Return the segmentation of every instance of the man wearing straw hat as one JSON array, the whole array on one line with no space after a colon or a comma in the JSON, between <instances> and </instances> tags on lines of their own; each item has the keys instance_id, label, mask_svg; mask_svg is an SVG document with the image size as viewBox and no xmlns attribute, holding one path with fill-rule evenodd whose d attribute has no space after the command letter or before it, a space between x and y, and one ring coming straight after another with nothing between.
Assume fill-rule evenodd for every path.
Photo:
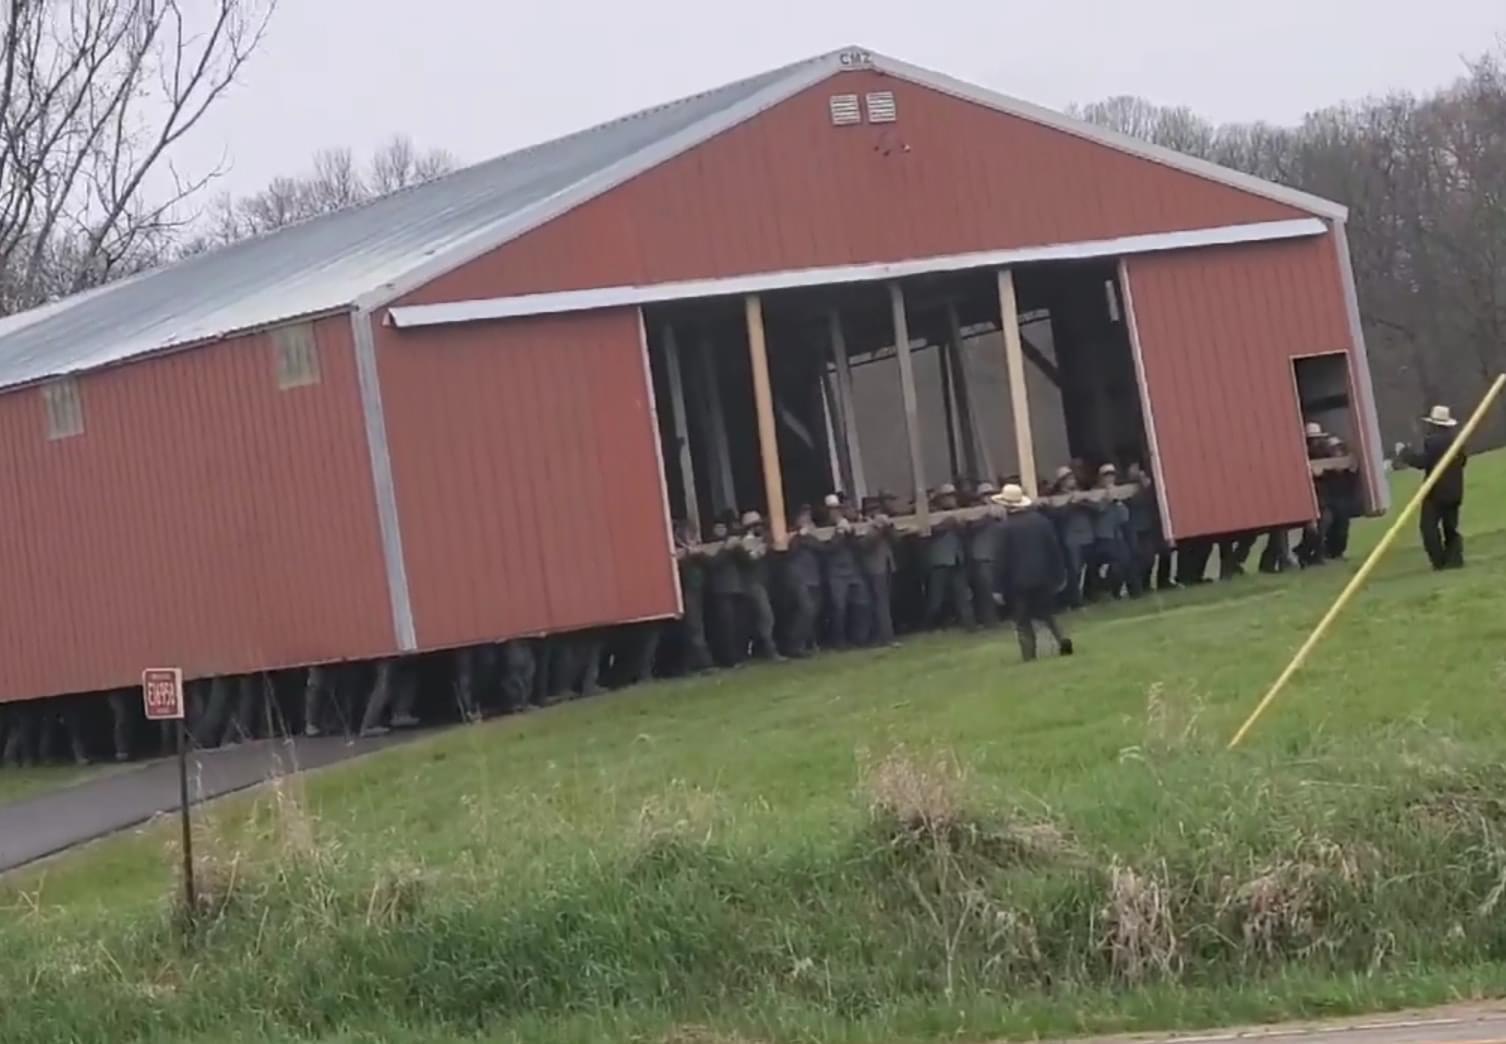
<instances>
[{"instance_id":1,"label":"man wearing straw hat","mask_svg":"<svg viewBox=\"0 0 1506 1044\"><path fill-rule=\"evenodd\" d=\"M1463 543L1458 527L1464 491L1464 474L1467 450L1462 446L1445 473L1441 475L1420 507L1420 527L1423 544L1434 570L1464 567ZM1399 442L1396 447L1396 457L1405 464L1422 469L1429 476L1451 447L1456 437L1457 422L1446 405L1435 405L1423 420L1429 429L1418 450Z\"/></svg>"},{"instance_id":2,"label":"man wearing straw hat","mask_svg":"<svg viewBox=\"0 0 1506 1044\"><path fill-rule=\"evenodd\" d=\"M1032 662L1036 657L1036 639L1035 626L1038 622L1052 634L1062 655L1073 655L1073 642L1064 635L1054 616L1054 603L1067 578L1063 554L1054 524L1035 508L1018 484L1007 484L991 501L1004 507L1006 514L999 551L1007 602L1011 609L1023 660Z\"/></svg>"}]
</instances>

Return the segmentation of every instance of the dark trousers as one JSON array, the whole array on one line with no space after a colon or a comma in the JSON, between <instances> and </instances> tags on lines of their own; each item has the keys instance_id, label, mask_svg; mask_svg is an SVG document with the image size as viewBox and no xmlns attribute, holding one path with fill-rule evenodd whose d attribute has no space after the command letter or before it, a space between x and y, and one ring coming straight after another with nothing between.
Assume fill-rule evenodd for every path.
<instances>
[{"instance_id":1,"label":"dark trousers","mask_svg":"<svg viewBox=\"0 0 1506 1044\"><path fill-rule=\"evenodd\" d=\"M740 605L743 596L737 593L712 593L711 598L711 633L712 649L718 662L725 667L735 666L745 658L747 643L743 626Z\"/></svg>"},{"instance_id":2,"label":"dark trousers","mask_svg":"<svg viewBox=\"0 0 1506 1044\"><path fill-rule=\"evenodd\" d=\"M928 626L937 627L944 621L949 601L955 620L964 628L973 629L976 625L966 576L962 565L930 566L927 583L926 618Z\"/></svg>"},{"instance_id":3,"label":"dark trousers","mask_svg":"<svg viewBox=\"0 0 1506 1044\"><path fill-rule=\"evenodd\" d=\"M1009 591L1008 599L1022 658L1026 661L1034 660L1037 655L1036 624L1040 624L1048 630L1061 650L1065 637L1053 613L1053 608L1056 592L1043 587Z\"/></svg>"},{"instance_id":4,"label":"dark trousers","mask_svg":"<svg viewBox=\"0 0 1506 1044\"><path fill-rule=\"evenodd\" d=\"M704 595L700 587L686 587L683 592L684 614L680 624L684 643L683 659L683 669L688 672L707 670L712 666L712 656L707 642Z\"/></svg>"},{"instance_id":5,"label":"dark trousers","mask_svg":"<svg viewBox=\"0 0 1506 1044\"><path fill-rule=\"evenodd\" d=\"M1067 579L1061 598L1063 604L1070 608L1079 608L1083 604L1085 584L1085 569L1087 560L1090 556L1091 547L1078 544L1064 543L1063 548Z\"/></svg>"},{"instance_id":6,"label":"dark trousers","mask_svg":"<svg viewBox=\"0 0 1506 1044\"><path fill-rule=\"evenodd\" d=\"M895 634L892 611L892 574L885 571L867 574L866 578L869 589L873 625L869 638L872 643L888 645L895 641Z\"/></svg>"},{"instance_id":7,"label":"dark trousers","mask_svg":"<svg viewBox=\"0 0 1506 1044\"><path fill-rule=\"evenodd\" d=\"M975 615L979 624L984 627L995 627L999 621L995 597L997 570L995 562L991 560L971 560L968 565L969 580Z\"/></svg>"},{"instance_id":8,"label":"dark trousers","mask_svg":"<svg viewBox=\"0 0 1506 1044\"><path fill-rule=\"evenodd\" d=\"M1420 515L1420 529L1424 548L1434 569L1460 568L1464 565L1462 537L1458 530L1461 503L1439 503L1430 498L1423 500Z\"/></svg>"},{"instance_id":9,"label":"dark trousers","mask_svg":"<svg viewBox=\"0 0 1506 1044\"><path fill-rule=\"evenodd\" d=\"M1219 541L1219 566L1220 578L1225 580L1242 575L1258 534L1252 533L1243 533Z\"/></svg>"},{"instance_id":10,"label":"dark trousers","mask_svg":"<svg viewBox=\"0 0 1506 1044\"><path fill-rule=\"evenodd\" d=\"M1090 583L1112 597L1117 597L1123 587L1134 598L1141 594L1138 572L1132 567L1128 548L1122 539L1101 539L1093 545L1089 559Z\"/></svg>"},{"instance_id":11,"label":"dark trousers","mask_svg":"<svg viewBox=\"0 0 1506 1044\"><path fill-rule=\"evenodd\" d=\"M832 648L843 648L850 644L860 644L867 639L869 624L868 619L870 610L867 586L859 575L854 574L845 578L833 578L826 588L830 627L829 642Z\"/></svg>"},{"instance_id":12,"label":"dark trousers","mask_svg":"<svg viewBox=\"0 0 1506 1044\"><path fill-rule=\"evenodd\" d=\"M1287 569L1290 562L1289 536L1287 527L1281 526L1268 531L1264 548L1260 557L1258 569L1263 573L1277 573Z\"/></svg>"},{"instance_id":13,"label":"dark trousers","mask_svg":"<svg viewBox=\"0 0 1506 1044\"><path fill-rule=\"evenodd\" d=\"M134 725L133 706L130 692L118 690L109 694L107 698L112 723L113 754L116 761L127 761L131 755L131 739Z\"/></svg>"},{"instance_id":14,"label":"dark trousers","mask_svg":"<svg viewBox=\"0 0 1506 1044\"><path fill-rule=\"evenodd\" d=\"M788 638L789 654L795 656L804 656L816 651L818 629L822 618L823 600L822 585L818 583L796 582L791 587L792 615Z\"/></svg>"},{"instance_id":15,"label":"dark trousers","mask_svg":"<svg viewBox=\"0 0 1506 1044\"><path fill-rule=\"evenodd\" d=\"M1322 564L1327 558L1327 546L1333 518L1333 514L1327 506L1322 506L1318 518L1304 526L1302 536L1296 552L1299 563L1304 566Z\"/></svg>"},{"instance_id":16,"label":"dark trousers","mask_svg":"<svg viewBox=\"0 0 1506 1044\"><path fill-rule=\"evenodd\" d=\"M521 711L531 703L537 669L534 644L531 640L518 639L505 643L502 652L503 673L501 689L504 711L510 713Z\"/></svg>"},{"instance_id":17,"label":"dark trousers","mask_svg":"<svg viewBox=\"0 0 1506 1044\"><path fill-rule=\"evenodd\" d=\"M1205 582L1208 563L1214 546L1213 542L1205 538L1198 538L1180 542L1177 549L1178 582L1186 586Z\"/></svg>"},{"instance_id":18,"label":"dark trousers","mask_svg":"<svg viewBox=\"0 0 1506 1044\"><path fill-rule=\"evenodd\" d=\"M778 656L774 641L775 618L767 589L759 584L751 584L745 589L740 610L743 616L744 624L741 633L750 637L755 655L766 660ZM740 659L746 648L739 648Z\"/></svg>"},{"instance_id":19,"label":"dark trousers","mask_svg":"<svg viewBox=\"0 0 1506 1044\"><path fill-rule=\"evenodd\" d=\"M1334 509L1326 542L1326 552L1328 557L1332 559L1343 559L1347 553L1351 521L1351 514L1345 509Z\"/></svg>"}]
</instances>

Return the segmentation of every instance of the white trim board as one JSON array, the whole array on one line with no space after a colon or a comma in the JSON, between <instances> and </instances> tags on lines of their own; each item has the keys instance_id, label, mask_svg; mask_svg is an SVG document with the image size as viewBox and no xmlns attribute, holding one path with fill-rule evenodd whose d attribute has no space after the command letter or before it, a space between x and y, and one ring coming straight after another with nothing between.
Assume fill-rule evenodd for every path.
<instances>
[{"instance_id":1,"label":"white trim board","mask_svg":"<svg viewBox=\"0 0 1506 1044\"><path fill-rule=\"evenodd\" d=\"M783 289L892 280L917 275L1047 262L1104 258L1205 247L1310 237L1326 234L1329 226L1317 217L1124 237L1112 239L978 252L869 264L774 271L714 279L610 287L390 308L384 321L399 328L406 328L567 313L723 296L752 294Z\"/></svg>"}]
</instances>

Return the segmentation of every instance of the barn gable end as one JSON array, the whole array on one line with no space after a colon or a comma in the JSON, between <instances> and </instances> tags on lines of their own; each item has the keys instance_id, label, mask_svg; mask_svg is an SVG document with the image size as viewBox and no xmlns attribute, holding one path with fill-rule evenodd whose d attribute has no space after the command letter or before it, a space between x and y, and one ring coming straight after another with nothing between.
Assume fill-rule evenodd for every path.
<instances>
[{"instance_id":1,"label":"barn gable end","mask_svg":"<svg viewBox=\"0 0 1506 1044\"><path fill-rule=\"evenodd\" d=\"M1312 212L874 68L836 74L399 298L401 305L887 261L1312 217ZM895 121L834 126L830 102L834 95L866 96L882 92L894 96Z\"/></svg>"}]
</instances>

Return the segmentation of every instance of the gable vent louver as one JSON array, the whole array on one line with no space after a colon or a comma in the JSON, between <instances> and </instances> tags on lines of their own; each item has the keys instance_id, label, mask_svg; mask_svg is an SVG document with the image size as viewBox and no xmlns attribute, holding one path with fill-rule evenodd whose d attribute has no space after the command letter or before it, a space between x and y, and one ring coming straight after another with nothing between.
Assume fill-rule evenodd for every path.
<instances>
[{"instance_id":1,"label":"gable vent louver","mask_svg":"<svg viewBox=\"0 0 1506 1044\"><path fill-rule=\"evenodd\" d=\"M894 94L889 91L867 93L865 98L869 122L875 124L896 122L897 112Z\"/></svg>"},{"instance_id":2,"label":"gable vent louver","mask_svg":"<svg viewBox=\"0 0 1506 1044\"><path fill-rule=\"evenodd\" d=\"M858 96L854 94L832 95L829 102L831 119L833 126L841 126L859 124L861 120Z\"/></svg>"}]
</instances>

